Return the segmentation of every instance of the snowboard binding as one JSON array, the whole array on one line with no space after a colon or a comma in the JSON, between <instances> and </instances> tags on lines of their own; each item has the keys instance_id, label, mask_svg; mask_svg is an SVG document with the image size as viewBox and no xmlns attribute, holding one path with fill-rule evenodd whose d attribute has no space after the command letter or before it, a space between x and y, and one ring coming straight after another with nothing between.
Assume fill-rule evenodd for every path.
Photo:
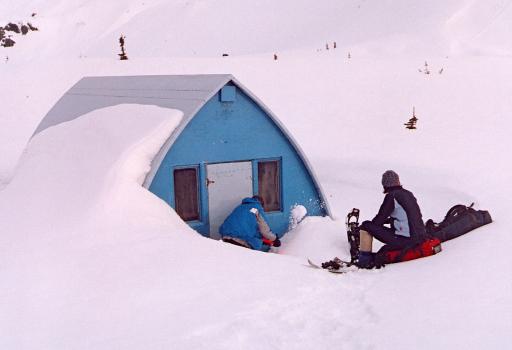
<instances>
[{"instance_id":1,"label":"snowboard binding","mask_svg":"<svg viewBox=\"0 0 512 350\"><path fill-rule=\"evenodd\" d=\"M328 261L321 264L321 267L324 269L334 270L338 270L340 269L342 265L342 261L337 258L333 258L335 259Z\"/></svg>"},{"instance_id":2,"label":"snowboard binding","mask_svg":"<svg viewBox=\"0 0 512 350\"><path fill-rule=\"evenodd\" d=\"M357 262L359 254L360 237L359 230L359 216L360 212L358 208L353 208L351 212L348 213L346 220L347 236L350 247L351 264L355 264Z\"/></svg>"},{"instance_id":3,"label":"snowboard binding","mask_svg":"<svg viewBox=\"0 0 512 350\"><path fill-rule=\"evenodd\" d=\"M336 272L343 273L347 272L347 268L348 268L353 265L350 262L344 261L336 257L331 260L326 262L323 262L321 265L322 268L327 270L331 272Z\"/></svg>"}]
</instances>

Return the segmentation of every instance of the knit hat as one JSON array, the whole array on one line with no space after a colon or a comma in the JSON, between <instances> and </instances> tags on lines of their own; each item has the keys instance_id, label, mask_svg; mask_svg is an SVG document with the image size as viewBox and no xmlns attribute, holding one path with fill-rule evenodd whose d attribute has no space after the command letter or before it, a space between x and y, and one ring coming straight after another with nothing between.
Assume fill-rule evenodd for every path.
<instances>
[{"instance_id":1,"label":"knit hat","mask_svg":"<svg viewBox=\"0 0 512 350\"><path fill-rule=\"evenodd\" d=\"M396 186L400 186L401 184L400 185L399 175L395 172L391 170L387 170L382 176L382 184L385 189L391 187Z\"/></svg>"}]
</instances>

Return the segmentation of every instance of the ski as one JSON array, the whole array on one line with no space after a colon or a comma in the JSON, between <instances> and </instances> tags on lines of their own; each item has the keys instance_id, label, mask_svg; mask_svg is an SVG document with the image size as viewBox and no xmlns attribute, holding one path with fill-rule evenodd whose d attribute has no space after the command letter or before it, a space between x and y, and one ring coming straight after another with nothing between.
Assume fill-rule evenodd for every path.
<instances>
[{"instance_id":1,"label":"ski","mask_svg":"<svg viewBox=\"0 0 512 350\"><path fill-rule=\"evenodd\" d=\"M321 269L321 266L318 265L314 263L309 259L307 259L308 262L310 266L317 269Z\"/></svg>"}]
</instances>

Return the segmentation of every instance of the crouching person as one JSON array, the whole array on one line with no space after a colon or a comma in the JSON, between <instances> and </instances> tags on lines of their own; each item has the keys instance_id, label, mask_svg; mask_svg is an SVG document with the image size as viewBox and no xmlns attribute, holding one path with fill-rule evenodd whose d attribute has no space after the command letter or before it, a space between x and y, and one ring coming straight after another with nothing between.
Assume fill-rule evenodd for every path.
<instances>
[{"instance_id":1,"label":"crouching person","mask_svg":"<svg viewBox=\"0 0 512 350\"><path fill-rule=\"evenodd\" d=\"M254 196L251 198L245 198L240 205L236 207L219 228L219 232L223 241L229 243L245 247L250 249L268 251L270 245L279 247L281 243L277 236L271 231L264 213L263 204L263 199L259 196Z\"/></svg>"},{"instance_id":2,"label":"crouching person","mask_svg":"<svg viewBox=\"0 0 512 350\"><path fill-rule=\"evenodd\" d=\"M375 253L372 253L373 237L387 245L383 248L391 250L402 249L420 243L424 238L426 234L421 212L416 199L412 193L401 186L398 174L392 170L388 170L382 176L382 184L386 195L377 215L370 221L364 221L360 227L360 245L358 266L362 268L372 268L376 266L375 257ZM390 227L385 226L389 223Z\"/></svg>"}]
</instances>

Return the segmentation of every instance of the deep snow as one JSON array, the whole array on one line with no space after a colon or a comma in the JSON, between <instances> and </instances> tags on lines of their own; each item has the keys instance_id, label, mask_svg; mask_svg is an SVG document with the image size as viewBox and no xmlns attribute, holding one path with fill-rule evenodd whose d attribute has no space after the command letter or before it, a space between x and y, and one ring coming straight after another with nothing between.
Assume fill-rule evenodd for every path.
<instances>
[{"instance_id":1,"label":"deep snow","mask_svg":"<svg viewBox=\"0 0 512 350\"><path fill-rule=\"evenodd\" d=\"M8 1L0 19L25 21L32 11L39 13L32 21L42 30L20 39L12 50L0 49L10 60L0 66L0 187L10 182L0 193L0 348L13 349L121 348L228 349L302 349L338 347L352 349L504 348L512 341L512 289L509 227L512 168L509 157L512 103L507 93L512 89L510 54L510 1L388 1L298 2L170 1L25 1ZM122 106L95 112L78 120L48 130L31 141L15 170L15 164L40 119L72 84L85 75L146 74L181 74L232 73L272 109L300 143L320 179L337 219L308 217L287 235L277 254L261 254L202 238L186 226L167 205L139 186L151 155L180 118L179 112L150 107ZM348 256L343 219L352 207L360 207L364 219L373 216L381 202L380 174L388 168L400 172L403 184L417 195L425 218L440 219L452 204L476 202L476 207L489 210L496 222L443 245L443 254L375 271L361 271L341 277L306 268L305 258L322 259ZM117 37L122 32L127 36L128 62L116 61ZM413 105L419 119L417 131L406 130L402 125L411 117ZM325 50L325 42L337 41L337 49ZM419 73L426 60L433 74ZM148 113L153 117L142 120L136 116ZM231 57L217 57L228 49Z\"/></svg>"}]
</instances>

